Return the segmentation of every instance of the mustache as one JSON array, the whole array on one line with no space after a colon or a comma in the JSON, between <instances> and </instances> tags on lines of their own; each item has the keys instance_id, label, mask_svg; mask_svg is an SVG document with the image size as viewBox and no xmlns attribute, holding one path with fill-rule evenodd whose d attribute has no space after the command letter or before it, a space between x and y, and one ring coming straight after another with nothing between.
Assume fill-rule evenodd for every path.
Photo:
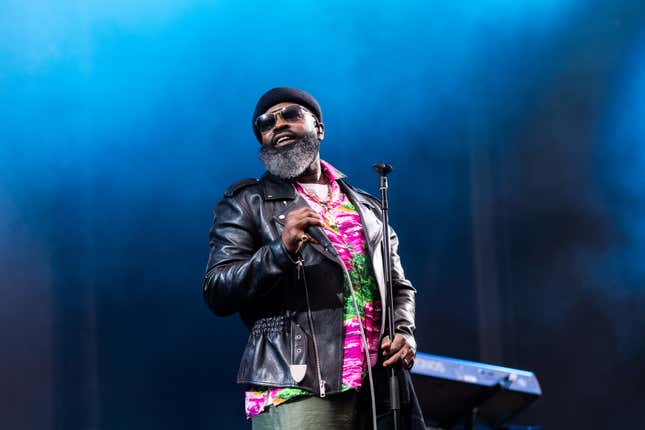
<instances>
[{"instance_id":1,"label":"mustache","mask_svg":"<svg viewBox=\"0 0 645 430\"><path fill-rule=\"evenodd\" d=\"M289 145L283 146L273 146L275 145L263 147L261 149L261 153L272 156L285 154L295 152L298 150L297 145L302 144L303 140L302 138L297 140L293 143Z\"/></svg>"}]
</instances>

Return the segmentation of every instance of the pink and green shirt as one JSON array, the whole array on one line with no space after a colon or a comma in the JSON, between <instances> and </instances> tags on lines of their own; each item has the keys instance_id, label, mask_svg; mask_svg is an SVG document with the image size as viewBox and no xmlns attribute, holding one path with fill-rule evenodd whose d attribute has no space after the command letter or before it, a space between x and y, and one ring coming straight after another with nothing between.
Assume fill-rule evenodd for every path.
<instances>
[{"instance_id":1,"label":"pink and green shirt","mask_svg":"<svg viewBox=\"0 0 645 430\"><path fill-rule=\"evenodd\" d=\"M336 250L349 275L354 288L360 316L356 313L349 285L346 278L344 284L344 331L343 348L342 391L353 389L357 390L361 387L367 367L360 334L359 317L365 330L372 366L376 363L379 343L381 308L378 286L371 272L361 220L357 210L342 191L336 180L346 176L327 163L321 160L323 172L331 185L331 199L328 204L329 196L328 187L324 186L318 191L316 185L294 183L296 190L321 217L324 223L323 229ZM276 406L300 396L313 395L308 391L298 388L278 388L253 386L245 394L245 403L246 415L249 419L265 410L270 405ZM326 210L320 201L325 202Z\"/></svg>"}]
</instances>

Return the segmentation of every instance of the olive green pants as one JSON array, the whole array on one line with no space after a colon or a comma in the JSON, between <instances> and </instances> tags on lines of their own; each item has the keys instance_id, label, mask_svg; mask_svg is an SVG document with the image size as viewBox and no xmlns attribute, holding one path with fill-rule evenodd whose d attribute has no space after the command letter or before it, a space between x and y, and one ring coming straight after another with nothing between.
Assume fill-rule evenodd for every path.
<instances>
[{"instance_id":1,"label":"olive green pants","mask_svg":"<svg viewBox=\"0 0 645 430\"><path fill-rule=\"evenodd\" d=\"M321 398L314 396L310 396L290 401L278 406L271 406L262 413L252 418L252 430L363 430L367 428L366 418L369 418L369 410L365 411L359 407L358 393L353 390L346 392Z\"/></svg>"}]
</instances>

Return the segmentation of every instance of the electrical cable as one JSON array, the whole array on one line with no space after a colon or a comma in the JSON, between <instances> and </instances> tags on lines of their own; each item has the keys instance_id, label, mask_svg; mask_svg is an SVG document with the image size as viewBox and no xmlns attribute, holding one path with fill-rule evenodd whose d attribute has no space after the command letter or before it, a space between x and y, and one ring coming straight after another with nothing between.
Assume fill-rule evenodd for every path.
<instances>
[{"instance_id":1,"label":"electrical cable","mask_svg":"<svg viewBox=\"0 0 645 430\"><path fill-rule=\"evenodd\" d=\"M354 307L359 324L359 329L366 360L370 392L373 430L377 430L377 423L376 406L375 395L372 371L372 366L369 351L369 346L366 337L359 310L355 291L347 269L343 264L343 268L344 274L347 279L348 285L352 296Z\"/></svg>"}]
</instances>

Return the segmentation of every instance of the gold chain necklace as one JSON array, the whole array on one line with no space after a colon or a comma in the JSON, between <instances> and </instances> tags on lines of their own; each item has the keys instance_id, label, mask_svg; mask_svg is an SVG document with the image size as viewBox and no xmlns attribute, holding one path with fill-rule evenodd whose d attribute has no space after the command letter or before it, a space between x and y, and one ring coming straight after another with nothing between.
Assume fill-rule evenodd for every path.
<instances>
[{"instance_id":1,"label":"gold chain necklace","mask_svg":"<svg viewBox=\"0 0 645 430\"><path fill-rule=\"evenodd\" d=\"M330 226L336 226L336 217L332 213L331 208L333 196L332 188L331 184L327 183L328 191L328 200L326 201L321 200L317 195L311 193L307 190L303 184L301 184L301 188L306 195L310 198L316 202L322 207L323 211L323 216Z\"/></svg>"}]
</instances>

